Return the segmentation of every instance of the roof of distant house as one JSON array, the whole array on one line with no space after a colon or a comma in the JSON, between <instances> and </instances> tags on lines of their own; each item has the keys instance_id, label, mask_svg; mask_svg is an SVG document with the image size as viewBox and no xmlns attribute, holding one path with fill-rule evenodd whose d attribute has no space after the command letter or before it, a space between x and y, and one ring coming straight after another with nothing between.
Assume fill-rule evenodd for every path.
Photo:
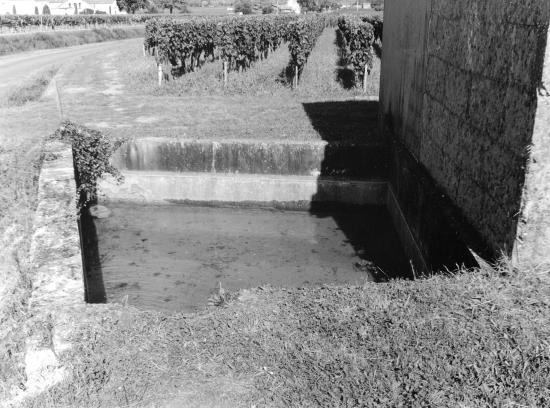
<instances>
[{"instance_id":1,"label":"roof of distant house","mask_svg":"<svg viewBox=\"0 0 550 408\"><path fill-rule=\"evenodd\" d=\"M90 4L111 4L115 2L115 0L82 0Z\"/></svg>"}]
</instances>

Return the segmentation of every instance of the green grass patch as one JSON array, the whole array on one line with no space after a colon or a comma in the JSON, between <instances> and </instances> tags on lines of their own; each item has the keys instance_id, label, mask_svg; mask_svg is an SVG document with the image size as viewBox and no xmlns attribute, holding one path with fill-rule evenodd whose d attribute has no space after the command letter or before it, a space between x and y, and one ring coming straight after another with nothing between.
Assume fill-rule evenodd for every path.
<instances>
[{"instance_id":1,"label":"green grass patch","mask_svg":"<svg viewBox=\"0 0 550 408\"><path fill-rule=\"evenodd\" d=\"M48 102L43 101L10 108L0 106L0 401L5 401L11 390L20 388L25 382L25 344L27 333L25 323L28 311L27 306L31 290L30 279L34 270L29 258L30 243L33 232L34 215L37 203L38 181L43 158L42 149L42 141L44 136L50 133L57 127L59 119L56 105L53 100Z\"/></svg>"},{"instance_id":2,"label":"green grass patch","mask_svg":"<svg viewBox=\"0 0 550 408\"><path fill-rule=\"evenodd\" d=\"M140 37L144 35L144 27L123 27L121 28L106 28L86 30L65 31L55 32L34 33L15 35L6 35L0 36L0 55L10 54L27 51L65 47L105 41L117 40Z\"/></svg>"},{"instance_id":3,"label":"green grass patch","mask_svg":"<svg viewBox=\"0 0 550 408\"><path fill-rule=\"evenodd\" d=\"M27 403L27 407L73 406L86 407L137 406L268 406L272 407L365 406L380 407L419 406L548 406L550 401L550 291L548 271L524 270L520 272L504 266L495 270L487 269L410 281L394 281L384 284L367 283L362 287L327 286L318 288L284 289L262 288L241 292L222 307L212 307L199 314L167 314L139 311L129 307L113 305L89 308L87 318L75 317L74 348L60 357L70 374L66 381Z\"/></svg>"},{"instance_id":4,"label":"green grass patch","mask_svg":"<svg viewBox=\"0 0 550 408\"><path fill-rule=\"evenodd\" d=\"M31 290L29 277L31 272L31 267L28 257L32 232L34 213L36 207L39 172L42 164L41 140L33 135L29 136L24 131L12 138L0 133L0 283L0 400L9 392L10 388L19 386L25 382L24 365L25 341L26 332L24 327L27 311L27 302ZM6 109L0 109L0 115L18 116ZM12 129L5 127L1 129L8 132Z\"/></svg>"}]
</instances>

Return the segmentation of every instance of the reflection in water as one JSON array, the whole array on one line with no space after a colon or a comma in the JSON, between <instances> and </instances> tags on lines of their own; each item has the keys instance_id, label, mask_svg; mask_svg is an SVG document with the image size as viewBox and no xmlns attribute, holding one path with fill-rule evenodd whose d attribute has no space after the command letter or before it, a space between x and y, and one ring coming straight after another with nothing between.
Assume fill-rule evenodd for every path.
<instances>
[{"instance_id":1,"label":"reflection in water","mask_svg":"<svg viewBox=\"0 0 550 408\"><path fill-rule=\"evenodd\" d=\"M372 206L356 211L324 212L319 210L314 213L257 209L200 207L179 205L159 206L142 206L135 204L110 204L111 216L105 219L94 219L87 229L97 234L97 241L90 238L83 241L96 246L85 251L89 294L103 291L106 302L118 302L127 295L129 304L148 309L192 311L205 305L219 283L228 290L266 285L291 287L332 283L361 285L365 280L377 280L409 269L388 216L384 208Z\"/></svg>"}]
</instances>

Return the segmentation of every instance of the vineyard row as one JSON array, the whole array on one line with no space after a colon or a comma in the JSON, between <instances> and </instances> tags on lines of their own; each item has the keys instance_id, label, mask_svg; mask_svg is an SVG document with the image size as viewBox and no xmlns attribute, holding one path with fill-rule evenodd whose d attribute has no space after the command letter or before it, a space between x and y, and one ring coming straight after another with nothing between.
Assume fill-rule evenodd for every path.
<instances>
[{"instance_id":1,"label":"vineyard row","mask_svg":"<svg viewBox=\"0 0 550 408\"><path fill-rule=\"evenodd\" d=\"M366 88L366 79L373 67L374 51L374 46L376 41L381 43L383 27L382 20L365 17L361 18L353 15L346 15L338 17L338 29L340 30L343 43L341 47L344 51L343 55L344 63L352 68L356 79L363 82L363 87Z\"/></svg>"},{"instance_id":2,"label":"vineyard row","mask_svg":"<svg viewBox=\"0 0 550 408\"><path fill-rule=\"evenodd\" d=\"M159 65L169 64L171 75L178 76L197 69L204 61L220 59L224 62L224 70L243 70L249 68L255 61L265 58L283 43L287 43L291 59L289 65L293 71L294 80L297 81L308 58L324 28L338 24L346 40L346 57L357 72L361 71L359 78L372 68L373 45L378 37L381 41L382 24L381 20L364 17L364 20L354 16L318 15L299 17L287 15L247 17L234 17L200 18L183 21L168 19L158 19L149 21L146 26L144 48L150 55L154 55Z\"/></svg>"}]
</instances>

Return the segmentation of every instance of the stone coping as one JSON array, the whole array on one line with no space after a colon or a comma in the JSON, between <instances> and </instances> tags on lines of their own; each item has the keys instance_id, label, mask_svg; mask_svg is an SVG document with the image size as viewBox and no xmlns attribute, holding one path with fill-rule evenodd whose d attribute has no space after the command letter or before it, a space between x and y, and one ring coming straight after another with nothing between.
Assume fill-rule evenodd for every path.
<instances>
[{"instance_id":1,"label":"stone coping","mask_svg":"<svg viewBox=\"0 0 550 408\"><path fill-rule=\"evenodd\" d=\"M71 330L69 316L73 315L80 308L84 310L85 302L79 229L77 224L76 191L72 151L69 145L56 141L46 142L44 149L44 160L39 179L38 202L35 218L30 254L33 271L31 278L32 292L29 301L28 337L26 347L25 365L27 378L24 391L18 398L26 398L37 395L62 380L65 375L65 370L60 364L58 356L70 347L68 336Z\"/></svg>"}]
</instances>

